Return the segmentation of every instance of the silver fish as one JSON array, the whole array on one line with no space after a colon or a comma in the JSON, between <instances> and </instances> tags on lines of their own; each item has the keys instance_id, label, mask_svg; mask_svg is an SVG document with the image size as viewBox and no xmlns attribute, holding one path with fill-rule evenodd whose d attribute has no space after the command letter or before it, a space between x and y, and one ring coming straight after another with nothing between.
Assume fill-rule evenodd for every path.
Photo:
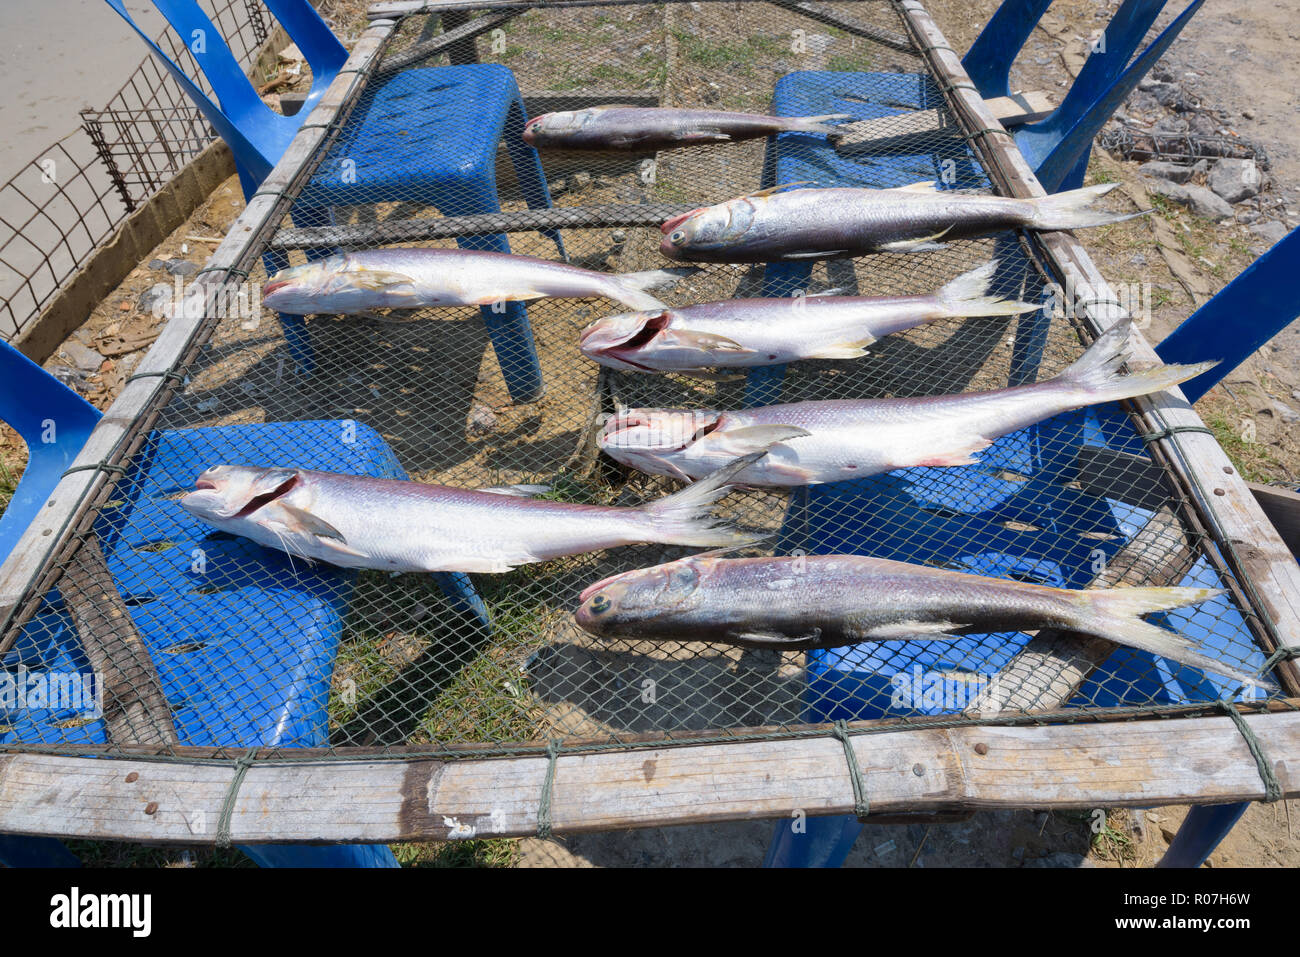
<instances>
[{"instance_id":1,"label":"silver fish","mask_svg":"<svg viewBox=\"0 0 1300 957\"><path fill-rule=\"evenodd\" d=\"M884 252L905 252L939 248L938 240L980 237L1011 229L1063 230L1118 222L1144 213L1118 214L1089 208L1094 201L1120 184L1116 183L1096 185L1033 199L1020 199L938 190L928 182L895 189L845 188L788 189L789 184L683 214L663 222L660 251L671 259L713 262L761 262L830 258Z\"/></svg>"},{"instance_id":2,"label":"silver fish","mask_svg":"<svg viewBox=\"0 0 1300 957\"><path fill-rule=\"evenodd\" d=\"M735 299L660 310L650 310L605 317L589 325L580 336L580 351L600 364L613 368L641 371L692 371L707 367L738 368L770 365L803 359L856 358L867 354L866 347L883 337L934 320L974 316L1012 315L1040 308L1033 303L1004 300L987 294L996 268L996 260L961 275L937 291L922 295L883 297L842 297L829 294L788 298Z\"/></svg>"},{"instance_id":3,"label":"silver fish","mask_svg":"<svg viewBox=\"0 0 1300 957\"><path fill-rule=\"evenodd\" d=\"M829 121L853 118L847 113L808 117L782 117L710 110L608 105L572 111L554 112L533 118L524 126L523 139L537 149L556 148L578 150L622 150L653 151L675 147L745 140L787 131L834 135L836 128L826 125Z\"/></svg>"},{"instance_id":4,"label":"silver fish","mask_svg":"<svg viewBox=\"0 0 1300 957\"><path fill-rule=\"evenodd\" d=\"M613 507L544 501L527 497L536 487L477 490L298 469L219 465L205 470L179 504L194 516L218 528L299 557L345 567L405 572L506 572L520 565L635 543L714 546L760 539L722 524L709 514L710 505L727 492L729 480L752 460L731 464L702 482L639 507Z\"/></svg>"},{"instance_id":5,"label":"silver fish","mask_svg":"<svg viewBox=\"0 0 1300 957\"><path fill-rule=\"evenodd\" d=\"M485 251L433 248L395 248L344 253L277 272L262 288L263 305L279 312L293 314L355 314L383 308L408 309L441 306L485 305L550 297L579 298L606 297L634 309L662 309L665 305L645 290L674 283L694 271L676 269L616 274L602 273L540 258Z\"/></svg>"},{"instance_id":6,"label":"silver fish","mask_svg":"<svg viewBox=\"0 0 1300 957\"><path fill-rule=\"evenodd\" d=\"M841 481L912 466L952 466L978 464L973 455L991 444L994 439L1068 410L1167 389L1218 364L1164 365L1122 376L1119 369L1130 357L1131 320L1126 319L1109 328L1075 363L1058 375L1042 382L982 392L928 397L813 401L724 412L652 409L625 409L607 419L599 440L602 450L618 461L647 473L694 479L756 448L769 448L769 454L737 476L738 483L759 486L789 486Z\"/></svg>"},{"instance_id":7,"label":"silver fish","mask_svg":"<svg viewBox=\"0 0 1300 957\"><path fill-rule=\"evenodd\" d=\"M1201 654L1189 639L1141 620L1140 616L1202 602L1224 593L1216 588L1146 587L1069 590L869 557L846 555L751 558L722 558L698 555L665 564L612 576L586 588L574 618L581 628L600 637L642 640L691 640L784 651L841 647L864 641L949 639L961 635L1054 628L1094 635L1251 685L1268 683L1256 676Z\"/></svg>"}]
</instances>

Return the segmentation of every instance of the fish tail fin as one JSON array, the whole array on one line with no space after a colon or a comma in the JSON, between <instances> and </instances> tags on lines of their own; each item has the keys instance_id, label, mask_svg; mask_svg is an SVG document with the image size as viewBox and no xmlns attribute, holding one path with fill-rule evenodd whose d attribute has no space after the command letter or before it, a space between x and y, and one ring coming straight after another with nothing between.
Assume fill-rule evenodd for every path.
<instances>
[{"instance_id":1,"label":"fish tail fin","mask_svg":"<svg viewBox=\"0 0 1300 957\"><path fill-rule=\"evenodd\" d=\"M1026 226L1039 230L1064 230L1116 223L1147 214L1150 209L1131 213L1119 213L1089 208L1096 200L1121 184L1118 183L1104 183L1032 199L1034 211Z\"/></svg>"},{"instance_id":2,"label":"fish tail fin","mask_svg":"<svg viewBox=\"0 0 1300 957\"><path fill-rule=\"evenodd\" d=\"M694 267L681 267L620 274L611 277L617 289L611 297L636 310L651 310L667 308L665 304L650 294L649 290L673 285L679 281L700 271Z\"/></svg>"},{"instance_id":3,"label":"fish tail fin","mask_svg":"<svg viewBox=\"0 0 1300 957\"><path fill-rule=\"evenodd\" d=\"M1039 306L1032 303L1006 299L988 293L998 265L998 260L992 260L984 265L960 275L941 288L937 294L947 317L964 317L1014 315L1037 310Z\"/></svg>"},{"instance_id":4,"label":"fish tail fin","mask_svg":"<svg viewBox=\"0 0 1300 957\"><path fill-rule=\"evenodd\" d=\"M793 132L806 132L823 134L833 137L842 135L841 131L836 127L828 125L832 121L854 119L851 114L826 114L824 115L789 118L786 129Z\"/></svg>"},{"instance_id":5,"label":"fish tail fin","mask_svg":"<svg viewBox=\"0 0 1300 957\"><path fill-rule=\"evenodd\" d=\"M1126 318L1118 322L1100 336L1079 359L1053 380L1080 394L1090 404L1119 400L1165 390L1194 377L1219 364L1215 361L1186 365L1170 364L1122 375L1119 367L1132 359L1130 338L1133 320Z\"/></svg>"},{"instance_id":6,"label":"fish tail fin","mask_svg":"<svg viewBox=\"0 0 1300 957\"><path fill-rule=\"evenodd\" d=\"M711 506L728 491L734 477L767 453L764 449L738 458L680 491L642 506L638 509L650 519L652 540L660 543L712 547L750 544L768 536L746 533L719 520L711 512Z\"/></svg>"},{"instance_id":7,"label":"fish tail fin","mask_svg":"<svg viewBox=\"0 0 1300 957\"><path fill-rule=\"evenodd\" d=\"M1123 645L1143 650L1204 671L1233 678L1249 686L1271 686L1271 681L1198 652L1192 642L1183 636L1142 620L1143 615L1199 603L1224 594L1222 589L1185 587L1122 587L1085 590L1073 593L1080 610L1076 624L1080 631L1098 635Z\"/></svg>"}]
</instances>

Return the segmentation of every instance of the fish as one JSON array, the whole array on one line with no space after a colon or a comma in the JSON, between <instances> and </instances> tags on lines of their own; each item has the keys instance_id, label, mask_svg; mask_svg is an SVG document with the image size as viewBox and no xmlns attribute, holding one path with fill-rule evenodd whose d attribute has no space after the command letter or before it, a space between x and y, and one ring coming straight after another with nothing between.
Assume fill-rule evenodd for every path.
<instances>
[{"instance_id":1,"label":"fish","mask_svg":"<svg viewBox=\"0 0 1300 957\"><path fill-rule=\"evenodd\" d=\"M848 113L805 117L784 117L710 110L607 105L578 110L548 113L528 120L522 134L525 142L537 149L556 148L575 150L628 150L649 152L677 147L741 141L783 132L796 132L834 136L837 132L831 121L853 119Z\"/></svg>"},{"instance_id":2,"label":"fish","mask_svg":"<svg viewBox=\"0 0 1300 957\"><path fill-rule=\"evenodd\" d=\"M442 306L490 305L501 302L525 301L548 297L581 298L606 297L635 310L666 308L663 303L646 290L670 285L698 270L681 268L617 274L601 273L541 258L494 252L443 248L394 248L343 253L279 271L263 285L262 305L286 314L356 314L384 308L409 309Z\"/></svg>"},{"instance_id":3,"label":"fish","mask_svg":"<svg viewBox=\"0 0 1300 957\"><path fill-rule=\"evenodd\" d=\"M912 398L813 401L764 406L737 411L662 409L621 409L606 420L599 438L600 448L613 459L644 472L687 480L707 474L722 464L761 447L769 453L736 477L739 484L757 486L799 486L854 479L906 467L976 465L975 455L998 438L1068 410L1166 390L1218 364L1165 365L1121 375L1121 365L1131 360L1131 319L1123 319L1108 329L1068 369L1042 382L980 392Z\"/></svg>"},{"instance_id":4,"label":"fish","mask_svg":"<svg viewBox=\"0 0 1300 957\"><path fill-rule=\"evenodd\" d=\"M931 181L898 188L789 188L800 184L786 184L672 217L662 224L661 253L674 260L745 263L823 259L887 252L910 252L941 248L939 241L981 237L1012 229L1062 230L1116 223L1149 212L1115 213L1089 208L1119 183L1100 184L1041 197L1023 199L940 190Z\"/></svg>"},{"instance_id":5,"label":"fish","mask_svg":"<svg viewBox=\"0 0 1300 957\"><path fill-rule=\"evenodd\" d=\"M1268 683L1265 679L1202 654L1188 638L1143 620L1140 616L1200 603L1224 594L1221 589L1188 587L1137 587L1066 589L872 557L842 554L728 559L707 553L608 577L584 589L573 617L580 628L603 639L708 641L743 647L787 651L843 647L861 642L907 640L947 640L964 635L1053 628L1099 637L1254 686Z\"/></svg>"},{"instance_id":6,"label":"fish","mask_svg":"<svg viewBox=\"0 0 1300 957\"><path fill-rule=\"evenodd\" d=\"M662 498L636 507L601 506L538 500L536 485L477 490L293 468L213 465L197 477L194 489L178 500L184 510L213 527L305 559L339 566L397 572L507 572L521 565L636 543L715 547L755 541L765 537L738 530L712 517L709 507L729 490L730 478L754 460L749 458L730 464L709 478Z\"/></svg>"},{"instance_id":7,"label":"fish","mask_svg":"<svg viewBox=\"0 0 1300 957\"><path fill-rule=\"evenodd\" d=\"M582 331L578 348L592 360L614 369L655 372L691 372L706 368L739 368L771 365L803 359L847 359L868 355L867 347L882 337L931 321L959 317L1013 315L1041 308L1036 304L999 298L987 294L998 263L993 261L958 277L935 292L921 295L885 297L851 297L826 294L779 298L737 299L621 314L599 319Z\"/></svg>"}]
</instances>

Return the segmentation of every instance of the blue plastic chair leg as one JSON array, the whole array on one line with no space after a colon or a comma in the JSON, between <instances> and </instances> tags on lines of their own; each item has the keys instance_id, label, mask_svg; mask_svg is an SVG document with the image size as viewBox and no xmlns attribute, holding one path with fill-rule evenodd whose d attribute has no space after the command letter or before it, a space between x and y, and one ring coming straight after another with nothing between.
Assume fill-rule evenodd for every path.
<instances>
[{"instance_id":1,"label":"blue plastic chair leg","mask_svg":"<svg viewBox=\"0 0 1300 957\"><path fill-rule=\"evenodd\" d=\"M1248 807L1248 802L1239 804L1196 806L1190 810L1166 852L1156 866L1160 868L1199 868L1236 824Z\"/></svg>"},{"instance_id":2,"label":"blue plastic chair leg","mask_svg":"<svg viewBox=\"0 0 1300 957\"><path fill-rule=\"evenodd\" d=\"M533 402L543 393L542 373L525 305L520 302L503 302L481 307L481 312L495 351L496 357L512 399L518 403ZM462 188L444 203L443 214L449 216L499 211L495 181L486 181L476 184L476 189ZM507 253L511 251L506 235L501 234L457 238L460 248Z\"/></svg>"},{"instance_id":3,"label":"blue plastic chair leg","mask_svg":"<svg viewBox=\"0 0 1300 957\"><path fill-rule=\"evenodd\" d=\"M0 864L12 868L68 868L81 866L81 860L60 841L54 838L0 834Z\"/></svg>"},{"instance_id":4,"label":"blue plastic chair leg","mask_svg":"<svg viewBox=\"0 0 1300 957\"><path fill-rule=\"evenodd\" d=\"M962 60L962 65L984 99L991 99L1010 95L1009 82L1009 71L1016 56L1053 0L1003 0Z\"/></svg>"},{"instance_id":5,"label":"blue plastic chair leg","mask_svg":"<svg viewBox=\"0 0 1300 957\"><path fill-rule=\"evenodd\" d=\"M811 263L773 263L765 266L760 292L761 297L787 297L806 292L812 272ZM744 407L750 407L774 404L780 401L782 385L786 369L785 364L754 368L746 376Z\"/></svg>"},{"instance_id":6,"label":"blue plastic chair leg","mask_svg":"<svg viewBox=\"0 0 1300 957\"><path fill-rule=\"evenodd\" d=\"M547 209L553 207L540 158L537 152L523 140L522 135L526 119L522 99L516 96L509 109L503 133L504 140L522 193L529 209ZM569 261L559 230L541 230L545 236L553 241L562 260Z\"/></svg>"},{"instance_id":7,"label":"blue plastic chair leg","mask_svg":"<svg viewBox=\"0 0 1300 957\"><path fill-rule=\"evenodd\" d=\"M400 866L392 852L386 845L237 845L238 849L261 867L336 868L396 868Z\"/></svg>"},{"instance_id":8,"label":"blue plastic chair leg","mask_svg":"<svg viewBox=\"0 0 1300 957\"><path fill-rule=\"evenodd\" d=\"M1195 312L1155 348L1157 353L1165 363L1190 363L1221 359L1219 365L1183 384L1182 389L1189 401L1195 402L1246 358L1300 315L1300 287L1294 280L1300 268L1300 227L1280 241Z\"/></svg>"},{"instance_id":9,"label":"blue plastic chair leg","mask_svg":"<svg viewBox=\"0 0 1300 957\"><path fill-rule=\"evenodd\" d=\"M762 866L773 868L826 868L842 866L848 854L861 832L864 825L851 815L823 817L809 817L796 823L804 829L802 833L795 832L795 821L783 819L777 822Z\"/></svg>"}]
</instances>

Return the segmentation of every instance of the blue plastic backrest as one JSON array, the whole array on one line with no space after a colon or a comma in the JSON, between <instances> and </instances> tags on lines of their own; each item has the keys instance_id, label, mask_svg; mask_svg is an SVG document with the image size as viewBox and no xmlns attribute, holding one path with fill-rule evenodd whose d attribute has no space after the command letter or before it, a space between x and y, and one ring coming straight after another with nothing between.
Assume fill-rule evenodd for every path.
<instances>
[{"instance_id":1,"label":"blue plastic backrest","mask_svg":"<svg viewBox=\"0 0 1300 957\"><path fill-rule=\"evenodd\" d=\"M991 99L1010 95L1009 84L1009 72L1015 58L1053 0L1004 0L976 39L963 59L962 64L983 98Z\"/></svg>"},{"instance_id":2,"label":"blue plastic backrest","mask_svg":"<svg viewBox=\"0 0 1300 957\"><path fill-rule=\"evenodd\" d=\"M312 71L312 85L302 109L292 116L283 116L264 104L218 30L194 0L152 0L190 51L211 85L221 105L213 102L159 46L135 24L120 0L104 0L136 31L233 151L246 195L250 194L272 169L304 120L344 64L348 53L306 0L267 0L266 4L307 59Z\"/></svg>"},{"instance_id":3,"label":"blue plastic backrest","mask_svg":"<svg viewBox=\"0 0 1300 957\"><path fill-rule=\"evenodd\" d=\"M28 461L18 488L0 518L0 561L4 560L57 484L64 471L80 451L100 416L98 410L6 342L0 341L0 380L6 384L0 395L0 417L20 434L28 449Z\"/></svg>"},{"instance_id":4,"label":"blue plastic backrest","mask_svg":"<svg viewBox=\"0 0 1300 957\"><path fill-rule=\"evenodd\" d=\"M1195 312L1155 348L1157 353L1165 363L1193 363L1220 359L1219 365L1182 384L1181 388L1189 401L1195 402L1246 358L1300 315L1300 285L1294 281L1300 266L1300 227L1280 241Z\"/></svg>"}]
</instances>

